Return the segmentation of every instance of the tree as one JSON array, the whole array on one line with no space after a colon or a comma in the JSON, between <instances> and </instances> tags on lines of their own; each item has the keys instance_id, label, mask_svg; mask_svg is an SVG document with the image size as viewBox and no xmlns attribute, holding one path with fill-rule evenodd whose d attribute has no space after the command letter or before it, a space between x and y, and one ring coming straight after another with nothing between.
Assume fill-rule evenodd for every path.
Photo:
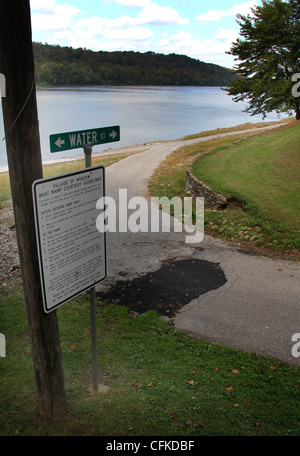
<instances>
[{"instance_id":1,"label":"tree","mask_svg":"<svg viewBox=\"0 0 300 456\"><path fill-rule=\"evenodd\" d=\"M300 73L300 10L299 0L290 0L286 2L279 0L262 0L262 6L257 6L251 9L252 13L246 16L238 15L236 20L240 26L240 33L241 37L236 40L228 53L236 57L235 60L239 62L235 68L240 77L229 85L226 90L236 102L247 101L249 106L244 110L252 115L261 114L265 117L268 112L289 113L296 112L296 118L300 120L299 98L294 97L292 93L293 84L292 79L293 75Z\"/></svg>"},{"instance_id":2,"label":"tree","mask_svg":"<svg viewBox=\"0 0 300 456\"><path fill-rule=\"evenodd\" d=\"M224 87L237 77L234 71L217 65L205 63L182 55L172 54L168 55L158 54L151 52L142 53L130 51L120 51L110 52L75 49L38 43L33 43L33 49L35 60L35 67L36 83L44 85L146 85L186 85L197 86L201 85L220 86Z\"/></svg>"}]
</instances>

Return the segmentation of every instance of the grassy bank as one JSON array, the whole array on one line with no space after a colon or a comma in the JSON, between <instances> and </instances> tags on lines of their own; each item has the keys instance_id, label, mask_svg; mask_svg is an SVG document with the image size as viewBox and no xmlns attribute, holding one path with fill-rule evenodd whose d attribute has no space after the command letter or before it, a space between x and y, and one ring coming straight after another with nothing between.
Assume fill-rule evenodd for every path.
<instances>
[{"instance_id":1,"label":"grassy bank","mask_svg":"<svg viewBox=\"0 0 300 456\"><path fill-rule=\"evenodd\" d=\"M299 150L300 124L293 125L289 123L281 127L276 131L250 135L237 132L235 136L213 139L177 150L157 169L149 185L150 194L158 196L185 196L185 180L187 167L192 165L193 173L215 191L233 199L236 203L230 205L225 210L215 211L206 206L205 215L205 233L218 236L238 245L242 249L274 256L283 256L291 258L299 258L300 239L299 196L299 181L300 175L299 162L300 148Z\"/></svg>"},{"instance_id":2,"label":"grassy bank","mask_svg":"<svg viewBox=\"0 0 300 456\"><path fill-rule=\"evenodd\" d=\"M0 360L0 391L1 399L0 432L1 436L39 436L43 435L86 436L235 436L300 436L299 381L299 369L274 360L187 337L159 318L153 310L142 316L133 315L128 309L98 302L97 321L99 348L100 382L111 388L106 394L92 393L89 389L92 379L92 361L90 337L90 319L88 298L77 298L60 308L58 314L68 409L67 415L58 418L55 422L44 422L38 419L36 396L24 302L21 294L7 294L2 290L0 301L1 320L7 341L7 357Z\"/></svg>"}]
</instances>

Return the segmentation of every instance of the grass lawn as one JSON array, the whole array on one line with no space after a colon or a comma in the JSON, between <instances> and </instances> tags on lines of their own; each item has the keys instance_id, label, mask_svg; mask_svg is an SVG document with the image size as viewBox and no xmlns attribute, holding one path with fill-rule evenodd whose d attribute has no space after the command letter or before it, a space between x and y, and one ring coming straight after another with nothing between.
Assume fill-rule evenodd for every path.
<instances>
[{"instance_id":1,"label":"grass lawn","mask_svg":"<svg viewBox=\"0 0 300 456\"><path fill-rule=\"evenodd\" d=\"M222 147L204 157L198 157L193 166L193 172L198 179L206 182L218 192L223 194L227 197L235 197L246 202L248 211L254 212L259 211L266 217L294 227L300 231L300 149L299 145L300 139L300 124L285 129L248 138L235 144Z\"/></svg>"},{"instance_id":2,"label":"grass lawn","mask_svg":"<svg viewBox=\"0 0 300 456\"><path fill-rule=\"evenodd\" d=\"M1 397L0 436L191 436L299 436L300 409L299 405L300 369L271 359L197 340L180 333L152 311L140 316L135 316L126 308L98 302L97 307L97 324L99 347L99 368L100 382L111 388L106 394L89 392L89 387L92 382L92 360L90 336L90 315L88 297L79 297L59 308L58 315L68 409L68 413L52 422L39 420L37 413L37 402L24 300L22 294L1 292L0 304L1 326L7 341L7 358L0 358L0 393Z\"/></svg>"},{"instance_id":3,"label":"grass lawn","mask_svg":"<svg viewBox=\"0 0 300 456\"><path fill-rule=\"evenodd\" d=\"M231 204L224 210L217 211L207 207L205 211L205 233L215 235L237 244L242 248L273 256L283 256L299 259L300 239L300 166L300 150L299 146L300 134L300 123L295 125L288 124L275 131L258 134L239 135L237 130L236 136L212 140L179 149L166 159L153 176L149 186L150 194L158 196L185 196L185 178L187 166L192 165L193 174L208 185L215 191L242 202L242 209L240 204Z\"/></svg>"}]
</instances>

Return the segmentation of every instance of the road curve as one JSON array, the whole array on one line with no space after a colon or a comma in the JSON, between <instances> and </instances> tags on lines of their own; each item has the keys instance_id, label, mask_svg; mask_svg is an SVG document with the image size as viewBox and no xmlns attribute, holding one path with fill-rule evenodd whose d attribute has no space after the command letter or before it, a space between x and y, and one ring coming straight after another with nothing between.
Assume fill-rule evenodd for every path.
<instances>
[{"instance_id":1,"label":"road curve","mask_svg":"<svg viewBox=\"0 0 300 456\"><path fill-rule=\"evenodd\" d=\"M107 279L101 284L100 288L112 286L117 280L130 280L142 276L151 271L158 271L163 262L171 258L182 259L196 258L219 264L225 275L227 280L223 286L200 296L183 307L177 314L175 320L175 327L179 330L196 337L223 345L240 349L271 357L296 366L300 366L300 357L296 357L299 351L292 349L296 342L292 339L294 334L300 334L300 269L298 263L271 259L244 254L228 243L205 235L201 244L187 244L184 232L158 233L151 233L150 230L144 233L118 232L107 233ZM211 139L211 136L199 139L186 141L175 141L147 144L136 148L143 151L128 157L106 168L106 195L114 198L118 203L119 189L127 189L127 199L147 194L147 182L159 164L172 152L183 145ZM117 207L118 215L122 217L122 211L126 205L122 204L122 208ZM233 132L216 136L233 135L237 132ZM149 201L149 212L152 207Z\"/></svg>"}]
</instances>

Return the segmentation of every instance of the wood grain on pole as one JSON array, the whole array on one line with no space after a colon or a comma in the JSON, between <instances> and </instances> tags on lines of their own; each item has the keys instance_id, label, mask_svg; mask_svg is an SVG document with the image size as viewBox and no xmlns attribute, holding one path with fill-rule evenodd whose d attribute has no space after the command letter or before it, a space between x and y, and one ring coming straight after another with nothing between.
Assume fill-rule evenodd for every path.
<instances>
[{"instance_id":1,"label":"wood grain on pole","mask_svg":"<svg viewBox=\"0 0 300 456\"><path fill-rule=\"evenodd\" d=\"M24 292L30 332L34 368L38 395L39 411L41 416L46 417L57 416L66 410L65 392L57 317L56 312L46 315L43 309L35 231L32 195L32 183L43 176L34 74L30 9L30 0L0 0L0 73L4 73L6 80L6 97L2 99L3 113L11 188Z\"/></svg>"}]
</instances>

